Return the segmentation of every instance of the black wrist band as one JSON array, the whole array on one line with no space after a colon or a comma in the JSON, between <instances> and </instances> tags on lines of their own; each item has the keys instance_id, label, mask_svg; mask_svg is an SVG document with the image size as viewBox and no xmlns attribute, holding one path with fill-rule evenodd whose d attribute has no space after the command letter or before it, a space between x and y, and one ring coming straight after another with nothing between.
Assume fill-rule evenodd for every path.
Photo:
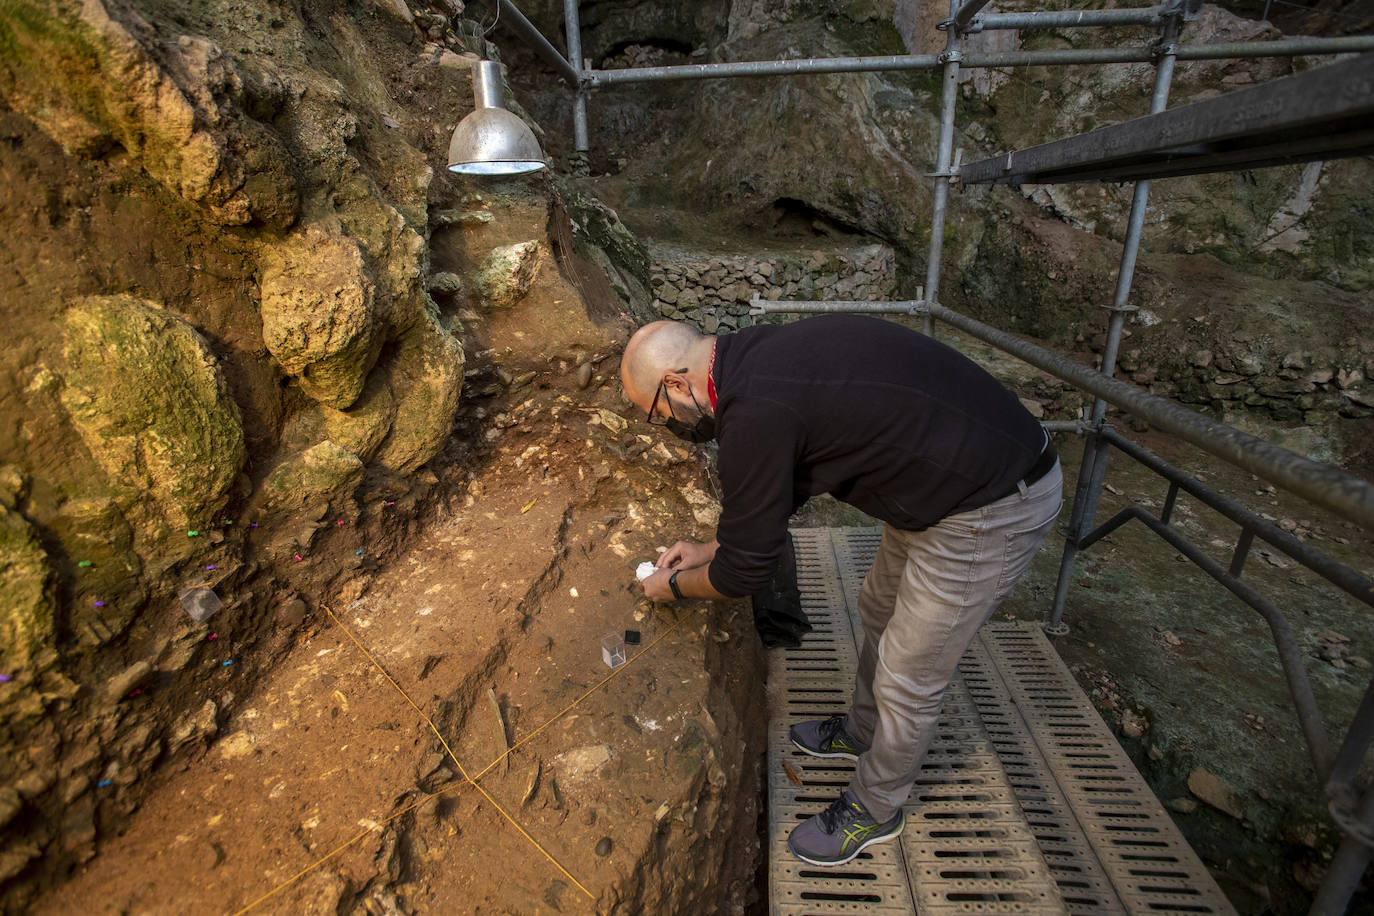
<instances>
[{"instance_id":1,"label":"black wrist band","mask_svg":"<svg viewBox=\"0 0 1374 916\"><path fill-rule=\"evenodd\" d=\"M677 578L681 570L677 570L672 573L669 580L670 587L674 595L677 600L682 600L684 597L677 583Z\"/></svg>"}]
</instances>

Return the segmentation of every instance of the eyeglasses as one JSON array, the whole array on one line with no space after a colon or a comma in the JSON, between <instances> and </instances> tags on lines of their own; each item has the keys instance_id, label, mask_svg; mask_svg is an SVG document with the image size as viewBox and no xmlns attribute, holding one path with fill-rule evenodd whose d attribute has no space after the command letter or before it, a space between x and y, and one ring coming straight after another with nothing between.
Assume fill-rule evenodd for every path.
<instances>
[{"instance_id":1,"label":"eyeglasses","mask_svg":"<svg viewBox=\"0 0 1374 916\"><path fill-rule=\"evenodd\" d=\"M656 420L655 417L657 404L665 391L666 380L661 380L648 412L646 421L651 425L666 426L669 418L663 418ZM671 399L665 401L670 412L670 418L673 414ZM684 374L689 370L686 368L676 371L680 374Z\"/></svg>"}]
</instances>

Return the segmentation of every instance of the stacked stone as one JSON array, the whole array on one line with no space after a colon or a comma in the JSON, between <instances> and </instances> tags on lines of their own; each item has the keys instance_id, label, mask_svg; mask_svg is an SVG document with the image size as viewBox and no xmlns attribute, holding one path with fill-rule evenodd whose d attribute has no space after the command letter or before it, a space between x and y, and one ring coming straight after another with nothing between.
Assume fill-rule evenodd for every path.
<instances>
[{"instance_id":1,"label":"stacked stone","mask_svg":"<svg viewBox=\"0 0 1374 916\"><path fill-rule=\"evenodd\" d=\"M1139 365L1140 350L1127 351L1120 364L1133 381L1162 396L1174 398L1187 404L1204 405L1223 412L1238 411L1262 412L1281 422L1324 425L1338 417L1359 418L1374 416L1374 392L1366 381L1374 375L1374 359L1359 355L1355 345L1342 352L1318 354L1295 352L1281 356L1241 351L1238 346L1232 353L1202 349L1187 355L1187 361L1145 368Z\"/></svg>"},{"instance_id":2,"label":"stacked stone","mask_svg":"<svg viewBox=\"0 0 1374 916\"><path fill-rule=\"evenodd\" d=\"M708 334L727 333L757 322L749 313L749 303L756 298L767 300L822 300L851 301L892 299L896 285L894 250L877 244L855 248L797 251L772 256L708 254L658 246L650 250L654 260L651 277L655 309L665 318L690 322Z\"/></svg>"}]
</instances>

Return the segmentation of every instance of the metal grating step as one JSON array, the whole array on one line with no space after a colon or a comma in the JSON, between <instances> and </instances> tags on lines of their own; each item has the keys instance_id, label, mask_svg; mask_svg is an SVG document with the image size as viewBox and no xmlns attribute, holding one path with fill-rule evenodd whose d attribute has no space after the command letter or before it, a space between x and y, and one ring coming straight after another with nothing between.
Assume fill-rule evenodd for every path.
<instances>
[{"instance_id":1,"label":"metal grating step","mask_svg":"<svg viewBox=\"0 0 1374 916\"><path fill-rule=\"evenodd\" d=\"M776 916L817 916L834 913L1188 913L1229 913L1233 910L1113 738L1037 626L1024 623L988 623L961 662L960 674L947 694L936 736L906 808L907 826L899 842L872 846L848 865L827 870L800 862L786 849L787 836L796 824L823 809L849 784L853 763L811 758L792 747L787 730L794 722L844 713L848 708L862 635L857 614L858 589L880 543L880 529L801 529L794 532L803 605L815 628L797 649L774 652L770 659L769 795L771 912ZM802 783L798 787L789 779L784 760Z\"/></svg>"}]
</instances>

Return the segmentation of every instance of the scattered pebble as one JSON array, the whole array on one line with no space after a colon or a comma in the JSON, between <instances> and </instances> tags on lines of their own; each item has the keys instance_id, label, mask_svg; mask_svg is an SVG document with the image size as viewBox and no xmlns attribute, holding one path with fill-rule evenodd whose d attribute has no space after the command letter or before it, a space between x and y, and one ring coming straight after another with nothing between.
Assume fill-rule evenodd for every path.
<instances>
[{"instance_id":1,"label":"scattered pebble","mask_svg":"<svg viewBox=\"0 0 1374 916\"><path fill-rule=\"evenodd\" d=\"M569 588L569 593L572 598L578 598L579 594L578 590L574 587Z\"/></svg>"},{"instance_id":2,"label":"scattered pebble","mask_svg":"<svg viewBox=\"0 0 1374 916\"><path fill-rule=\"evenodd\" d=\"M609 855L613 848L613 842L610 837L602 837L598 842L595 848L596 855L603 857Z\"/></svg>"}]
</instances>

